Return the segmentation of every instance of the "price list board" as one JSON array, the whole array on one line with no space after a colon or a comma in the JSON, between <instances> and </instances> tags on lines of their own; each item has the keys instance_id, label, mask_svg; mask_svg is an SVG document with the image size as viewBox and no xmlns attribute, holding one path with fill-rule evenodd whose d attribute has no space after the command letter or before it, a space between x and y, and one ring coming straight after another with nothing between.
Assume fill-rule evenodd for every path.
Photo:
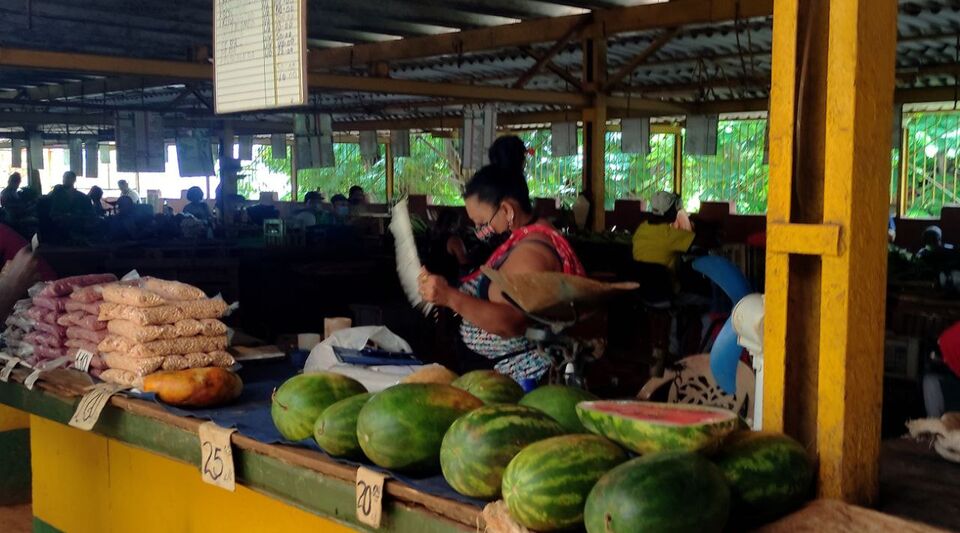
<instances>
[{"instance_id":1,"label":"price list board","mask_svg":"<svg viewBox=\"0 0 960 533\"><path fill-rule=\"evenodd\" d=\"M214 0L214 68L215 106L217 114L305 105L307 100L306 15L306 0Z\"/></svg>"}]
</instances>

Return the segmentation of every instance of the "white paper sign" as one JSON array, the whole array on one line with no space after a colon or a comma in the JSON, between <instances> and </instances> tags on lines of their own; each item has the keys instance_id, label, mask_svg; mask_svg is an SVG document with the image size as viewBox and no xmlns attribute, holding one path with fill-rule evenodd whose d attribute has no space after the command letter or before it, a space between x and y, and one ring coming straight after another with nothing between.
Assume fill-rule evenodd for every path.
<instances>
[{"instance_id":1,"label":"white paper sign","mask_svg":"<svg viewBox=\"0 0 960 533\"><path fill-rule=\"evenodd\" d=\"M306 18L306 0L214 0L214 80L216 113L221 113L306 105L307 101Z\"/></svg>"},{"instance_id":2,"label":"white paper sign","mask_svg":"<svg viewBox=\"0 0 960 533\"><path fill-rule=\"evenodd\" d=\"M380 527L382 516L382 507L386 475L360 466L357 471L356 484L356 507L357 517L359 521L376 529Z\"/></svg>"},{"instance_id":3,"label":"white paper sign","mask_svg":"<svg viewBox=\"0 0 960 533\"><path fill-rule=\"evenodd\" d=\"M20 363L20 360L16 358L11 358L7 360L2 369L0 369L0 382L8 382L11 375L16 366Z\"/></svg>"},{"instance_id":4,"label":"white paper sign","mask_svg":"<svg viewBox=\"0 0 960 533\"><path fill-rule=\"evenodd\" d=\"M198 432L201 448L201 461L200 468L203 481L232 492L235 490L235 474L231 443L231 434L237 430L233 428L223 428L212 422L207 422L200 425Z\"/></svg>"},{"instance_id":5,"label":"white paper sign","mask_svg":"<svg viewBox=\"0 0 960 533\"><path fill-rule=\"evenodd\" d=\"M36 382L43 372L62 367L72 360L72 358L68 356L63 356L58 358L38 364L27 378L25 379L24 384L28 390L32 390Z\"/></svg>"},{"instance_id":6,"label":"white paper sign","mask_svg":"<svg viewBox=\"0 0 960 533\"><path fill-rule=\"evenodd\" d=\"M83 372L88 372L90 363L94 355L93 353L87 350L83 349L78 349L74 361L74 368Z\"/></svg>"},{"instance_id":7,"label":"white paper sign","mask_svg":"<svg viewBox=\"0 0 960 533\"><path fill-rule=\"evenodd\" d=\"M109 383L102 383L95 386L85 394L81 398L73 415L68 423L69 426L86 431L90 430L94 427L100 416L106 404L112 396L118 392L127 388L126 386Z\"/></svg>"}]
</instances>

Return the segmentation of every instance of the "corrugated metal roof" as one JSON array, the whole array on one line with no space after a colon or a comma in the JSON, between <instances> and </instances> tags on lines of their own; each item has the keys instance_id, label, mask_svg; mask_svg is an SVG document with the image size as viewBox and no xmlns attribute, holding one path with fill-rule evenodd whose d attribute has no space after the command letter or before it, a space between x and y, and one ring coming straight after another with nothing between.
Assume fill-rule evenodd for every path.
<instances>
[{"instance_id":1,"label":"corrugated metal roof","mask_svg":"<svg viewBox=\"0 0 960 533\"><path fill-rule=\"evenodd\" d=\"M185 60L210 43L212 0L84 0L82 8L73 0L32 0L28 2L3 2L0 6L0 43L5 46L138 57ZM769 89L772 20L765 18L705 26L687 26L623 81L634 94L683 102L765 97ZM589 8L648 3L626 0L383 0L371 2L353 0L309 0L309 34L312 43L353 43L439 33L518 20L575 13ZM956 0L900 0L898 59L899 87L949 87L956 83L960 60L960 3ZM40 109L52 112L103 112L97 106L128 108L176 105L175 113L189 116L209 112L204 105L212 97L209 84L146 89L130 84L121 92L80 94L35 108L23 90L47 85L97 80L95 76L0 68L0 109ZM535 63L534 57L519 48L392 62L389 76L400 79L509 87ZM312 95L312 109L334 113L338 120L368 120L455 115L461 103L414 96L327 91ZM611 73L645 50L664 30L618 35L608 40L608 65ZM582 59L579 42L573 41L552 59L554 67L580 79ZM546 68L527 82L526 88L565 91L573 90L569 82ZM543 111L560 108L549 106L498 104L501 112ZM543 53L549 45L538 45L533 51Z\"/></svg>"}]
</instances>

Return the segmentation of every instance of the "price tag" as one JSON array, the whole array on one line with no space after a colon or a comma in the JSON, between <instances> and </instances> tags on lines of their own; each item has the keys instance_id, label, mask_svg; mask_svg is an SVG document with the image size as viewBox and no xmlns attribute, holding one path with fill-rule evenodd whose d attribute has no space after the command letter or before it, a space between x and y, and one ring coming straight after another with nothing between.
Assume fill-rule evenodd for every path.
<instances>
[{"instance_id":1,"label":"price tag","mask_svg":"<svg viewBox=\"0 0 960 533\"><path fill-rule=\"evenodd\" d=\"M235 474L231 443L231 435L237 429L229 428L222 428L212 421L201 424L198 431L201 448L201 473L203 481L232 492L235 490Z\"/></svg>"},{"instance_id":2,"label":"price tag","mask_svg":"<svg viewBox=\"0 0 960 533\"><path fill-rule=\"evenodd\" d=\"M386 475L360 466L357 471L356 484L356 513L359 521L374 528L380 528L382 513L382 504Z\"/></svg>"},{"instance_id":3,"label":"price tag","mask_svg":"<svg viewBox=\"0 0 960 533\"><path fill-rule=\"evenodd\" d=\"M83 349L78 349L74 361L74 368L82 372L88 372L90 363L94 355L93 353L87 350Z\"/></svg>"},{"instance_id":4,"label":"price tag","mask_svg":"<svg viewBox=\"0 0 960 533\"><path fill-rule=\"evenodd\" d=\"M109 400L111 396L124 389L128 388L127 386L109 383L101 383L93 387L81 398L73 415L67 425L86 431L91 430L98 420L106 404Z\"/></svg>"},{"instance_id":5,"label":"price tag","mask_svg":"<svg viewBox=\"0 0 960 533\"><path fill-rule=\"evenodd\" d=\"M73 359L68 356L63 356L58 358L38 364L25 380L24 384L28 390L32 390L36 382L44 371L52 370L63 366Z\"/></svg>"},{"instance_id":6,"label":"price tag","mask_svg":"<svg viewBox=\"0 0 960 533\"><path fill-rule=\"evenodd\" d=\"M17 365L21 361L16 358L9 358L6 362L2 369L0 369L0 382L8 382L12 372Z\"/></svg>"}]
</instances>

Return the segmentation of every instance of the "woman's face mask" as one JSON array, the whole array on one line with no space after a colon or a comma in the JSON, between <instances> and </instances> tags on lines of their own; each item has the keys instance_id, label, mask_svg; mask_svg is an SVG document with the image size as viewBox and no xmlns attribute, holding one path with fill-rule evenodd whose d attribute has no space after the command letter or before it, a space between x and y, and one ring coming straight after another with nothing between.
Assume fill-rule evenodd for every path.
<instances>
[{"instance_id":1,"label":"woman's face mask","mask_svg":"<svg viewBox=\"0 0 960 533\"><path fill-rule=\"evenodd\" d=\"M488 242L498 233L493 226L492 223L500 212L501 208L499 206L497 209L488 221L476 226L475 233L476 238L481 242Z\"/></svg>"}]
</instances>

